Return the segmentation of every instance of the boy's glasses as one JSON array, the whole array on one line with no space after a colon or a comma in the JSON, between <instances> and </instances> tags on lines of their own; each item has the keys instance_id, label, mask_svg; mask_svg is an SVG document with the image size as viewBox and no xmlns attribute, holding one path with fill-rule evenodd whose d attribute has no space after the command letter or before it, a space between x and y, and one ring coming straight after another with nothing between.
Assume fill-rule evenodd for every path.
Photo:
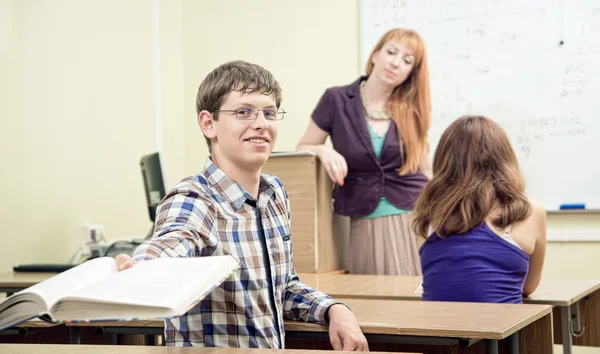
<instances>
[{"instance_id":1,"label":"boy's glasses","mask_svg":"<svg viewBox=\"0 0 600 354\"><path fill-rule=\"evenodd\" d=\"M271 109L260 110L253 108L241 108L243 109L231 110L217 110L214 112L227 112L234 113L238 120L254 120L258 118L258 114L262 111L264 115L266 120L276 121L283 119L286 112L282 109L277 110Z\"/></svg>"}]
</instances>

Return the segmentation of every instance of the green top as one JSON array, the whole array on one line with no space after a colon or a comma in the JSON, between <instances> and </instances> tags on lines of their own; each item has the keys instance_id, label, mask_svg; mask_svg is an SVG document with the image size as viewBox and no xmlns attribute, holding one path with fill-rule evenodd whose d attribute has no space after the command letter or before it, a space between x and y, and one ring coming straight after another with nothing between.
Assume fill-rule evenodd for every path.
<instances>
[{"instance_id":1,"label":"green top","mask_svg":"<svg viewBox=\"0 0 600 354\"><path fill-rule=\"evenodd\" d=\"M386 216L406 213L411 212L408 210L400 209L396 207L392 204L383 196L375 210L371 213L363 217L370 218ZM382 136L378 135L373 129L369 123L367 123L376 156L379 160L382 150L385 139L387 133Z\"/></svg>"}]
</instances>

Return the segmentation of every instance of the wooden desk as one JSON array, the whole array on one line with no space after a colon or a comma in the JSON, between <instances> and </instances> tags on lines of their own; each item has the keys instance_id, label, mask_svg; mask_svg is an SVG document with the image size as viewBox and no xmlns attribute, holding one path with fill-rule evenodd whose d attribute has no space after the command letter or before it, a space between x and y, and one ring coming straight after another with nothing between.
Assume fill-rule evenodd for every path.
<instances>
[{"instance_id":1,"label":"wooden desk","mask_svg":"<svg viewBox=\"0 0 600 354\"><path fill-rule=\"evenodd\" d=\"M523 340L513 340L511 344L516 345L512 352L529 353L552 353L552 327L551 306L544 305L477 304L467 303L402 301L388 300L340 299L352 309L358 319L362 329L373 349L393 350L398 343L425 344L452 344L461 346L472 345L484 339L486 343L481 342L487 353L498 353L498 340L507 339L514 334L513 339L523 338ZM326 327L302 322L286 322L286 332L289 339L304 338L312 340L319 339L326 339ZM480 347L467 352L480 352ZM310 332L320 332L325 335L315 335Z\"/></svg>"},{"instance_id":2,"label":"wooden desk","mask_svg":"<svg viewBox=\"0 0 600 354\"><path fill-rule=\"evenodd\" d=\"M352 307L364 331L374 340L380 335L409 336L414 340L415 336L427 337L424 332L437 336L447 336L456 343L468 333L467 339L489 339L491 342L506 338L526 326L536 332L542 332L541 341L545 340L544 327L546 322L552 325L552 319L540 312L538 308L532 305L479 304L443 303L408 301L369 301L353 299L342 300ZM360 292L365 293L370 290L369 298L378 299L383 296L390 298L396 293L410 295L412 300L420 299L420 295L413 293L420 279L408 276L406 283L400 277L310 274L302 274L301 279L308 284L333 295L337 298L351 297ZM155 321L154 326L147 321L115 322L105 327L110 331L120 328L129 327L128 333L136 333L152 335L162 334L163 321ZM290 322L285 325L292 339L294 332L298 332L307 328L293 326L307 326L321 332L326 332L325 328L312 324ZM450 321L455 316L464 323L463 328L452 322L440 323L442 317ZM91 323L86 326L101 327L103 323ZM482 309L489 309L490 313L483 316ZM535 312L522 314L521 309ZM529 340L521 341L521 345L528 345ZM533 322L538 323L535 327L529 326ZM87 324L77 324L78 328ZM541 317L534 318L535 313ZM352 290L354 285L358 290ZM384 307L391 306L391 310Z\"/></svg>"},{"instance_id":3,"label":"wooden desk","mask_svg":"<svg viewBox=\"0 0 600 354\"><path fill-rule=\"evenodd\" d=\"M524 303L539 304L548 304L554 306L554 336L556 344L563 344L565 354L572 354L572 344L600 347L600 281L594 280L565 280L543 279L537 290L530 296L524 299ZM365 299L421 300L421 294L414 291L423 279L419 276L390 276L314 274L305 273L300 275L300 279L307 284L336 298L341 297Z\"/></svg>"},{"instance_id":4,"label":"wooden desk","mask_svg":"<svg viewBox=\"0 0 600 354\"><path fill-rule=\"evenodd\" d=\"M463 353L476 353L483 348L487 348L487 353L498 354L498 341L511 337L515 340L506 346L515 345L513 353L552 353L552 328L551 305L472 304L466 303L401 301L387 300L368 300L344 299L345 303L352 308L372 348L388 351L397 349L425 351L430 346L448 345L461 346L480 345L465 351ZM285 321L286 348L294 348L329 349L328 326L294 321ZM83 327L101 327L112 333L155 335L163 332L163 321L158 320L145 321L76 323L68 325L72 329L71 343L80 343L78 336ZM399 345L414 345L409 349L402 349ZM518 340L519 336L525 339Z\"/></svg>"},{"instance_id":5,"label":"wooden desk","mask_svg":"<svg viewBox=\"0 0 600 354\"><path fill-rule=\"evenodd\" d=\"M65 353L78 354L247 354L332 354L328 351L289 350L252 349L240 348L204 348L160 347L134 346L85 345L71 346L73 345L8 344L0 344L0 353L7 354L20 354L24 353L31 354L61 354ZM350 353L343 350L341 353ZM418 354L416 353L404 353L407 354Z\"/></svg>"},{"instance_id":6,"label":"wooden desk","mask_svg":"<svg viewBox=\"0 0 600 354\"><path fill-rule=\"evenodd\" d=\"M555 344L563 344L563 354L571 354L573 345L600 347L600 281L592 280L549 280L542 281L534 293L524 299L526 303L541 304L550 304L554 306L554 322Z\"/></svg>"},{"instance_id":7,"label":"wooden desk","mask_svg":"<svg viewBox=\"0 0 600 354\"><path fill-rule=\"evenodd\" d=\"M16 272L7 272L5 273L0 273L0 293L7 293L7 297L8 296L19 291L36 284L53 276L57 274L53 273L38 273Z\"/></svg>"}]
</instances>

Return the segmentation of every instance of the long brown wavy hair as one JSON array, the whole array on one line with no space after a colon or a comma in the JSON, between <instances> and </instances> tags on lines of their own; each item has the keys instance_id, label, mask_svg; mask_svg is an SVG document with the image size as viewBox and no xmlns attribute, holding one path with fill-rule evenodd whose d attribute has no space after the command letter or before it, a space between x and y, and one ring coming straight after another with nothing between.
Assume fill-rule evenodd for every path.
<instances>
[{"instance_id":1,"label":"long brown wavy hair","mask_svg":"<svg viewBox=\"0 0 600 354\"><path fill-rule=\"evenodd\" d=\"M431 103L429 81L429 72L424 41L416 31L401 28L397 28L389 31L382 36L370 54L366 69L367 77L371 74L374 65L372 61L373 54L380 50L388 41L393 40L404 44L414 52L415 64L409 76L404 82L395 88L387 103L387 110L397 127L400 142L400 153L402 157L406 149L406 160L399 171L401 175L417 172L424 154L429 150L427 135L431 122Z\"/></svg>"},{"instance_id":2,"label":"long brown wavy hair","mask_svg":"<svg viewBox=\"0 0 600 354\"><path fill-rule=\"evenodd\" d=\"M431 226L437 237L443 238L448 235L465 233L483 222L486 218L490 217L493 225L500 229L527 218L531 212L531 206L525 194L525 184L519 169L518 162L508 137L502 128L490 119L482 116L464 116L451 124L443 134L436 149L433 166L433 178L428 182L415 206L413 228L417 234L426 237Z\"/></svg>"}]
</instances>

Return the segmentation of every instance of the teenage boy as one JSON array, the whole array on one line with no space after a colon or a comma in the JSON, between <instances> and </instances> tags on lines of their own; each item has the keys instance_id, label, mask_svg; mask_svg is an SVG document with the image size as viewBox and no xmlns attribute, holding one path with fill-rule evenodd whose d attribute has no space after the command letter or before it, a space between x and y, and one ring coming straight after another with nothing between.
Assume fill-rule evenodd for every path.
<instances>
[{"instance_id":1,"label":"teenage boy","mask_svg":"<svg viewBox=\"0 0 600 354\"><path fill-rule=\"evenodd\" d=\"M233 275L186 314L166 321L165 336L167 345L223 347L284 348L284 319L329 323L330 342L335 350L368 350L368 345L353 313L345 306L302 283L294 270L290 229L290 207L288 197L282 182L275 176L260 174L274 147L278 132L277 122L285 117L281 107L281 88L270 72L257 65L241 61L224 63L211 72L200 85L197 95L198 122L208 143L210 154L201 173L183 180L172 189L161 202L157 209L155 232L152 239L139 246L132 256L117 255L119 269L126 269L135 263L160 257L190 257L232 255L241 265L241 270Z\"/></svg>"}]
</instances>

